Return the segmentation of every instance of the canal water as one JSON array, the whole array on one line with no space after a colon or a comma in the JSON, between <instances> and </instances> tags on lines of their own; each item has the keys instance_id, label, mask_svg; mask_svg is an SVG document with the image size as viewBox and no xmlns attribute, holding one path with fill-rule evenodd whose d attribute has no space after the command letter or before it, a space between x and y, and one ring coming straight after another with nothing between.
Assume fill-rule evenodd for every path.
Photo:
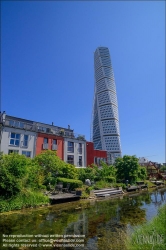
<instances>
[{"instance_id":1,"label":"canal water","mask_svg":"<svg viewBox=\"0 0 166 250\"><path fill-rule=\"evenodd\" d=\"M166 188L147 192L147 191L137 194L131 194L122 196L117 198L113 198L97 200L82 200L73 202L58 204L48 207L43 207L39 209L28 209L16 212L0 214L0 249L8 250L11 249L29 250L36 249L44 249L48 250L53 249L63 249L102 250L121 249L125 250L124 240L134 229L153 218L157 213L160 206L166 203Z\"/></svg>"}]
</instances>

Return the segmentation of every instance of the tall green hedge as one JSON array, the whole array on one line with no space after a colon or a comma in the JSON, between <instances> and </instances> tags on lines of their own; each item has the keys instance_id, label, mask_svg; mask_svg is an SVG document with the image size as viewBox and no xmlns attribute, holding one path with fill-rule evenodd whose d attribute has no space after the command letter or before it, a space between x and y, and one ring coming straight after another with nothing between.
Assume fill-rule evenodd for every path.
<instances>
[{"instance_id":1,"label":"tall green hedge","mask_svg":"<svg viewBox=\"0 0 166 250\"><path fill-rule=\"evenodd\" d=\"M58 177L57 180L58 182L62 182L64 187L68 186L67 185L68 182L70 185L70 190L75 190L73 189L82 187L83 183L82 181L78 180L71 179L63 178Z\"/></svg>"}]
</instances>

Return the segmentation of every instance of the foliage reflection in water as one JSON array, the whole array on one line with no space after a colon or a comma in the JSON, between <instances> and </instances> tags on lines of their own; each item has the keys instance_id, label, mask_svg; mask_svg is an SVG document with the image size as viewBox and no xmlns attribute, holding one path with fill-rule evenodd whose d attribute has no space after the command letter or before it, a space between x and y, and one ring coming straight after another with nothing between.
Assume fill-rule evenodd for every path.
<instances>
[{"instance_id":1,"label":"foliage reflection in water","mask_svg":"<svg viewBox=\"0 0 166 250\"><path fill-rule=\"evenodd\" d=\"M36 235L40 234L44 235L47 234L51 235L55 234L64 235L85 235L85 240L84 242L85 246L83 249L95 250L110 249L125 249L125 235L133 228L145 222L148 217L146 212L150 213L151 209L157 214L158 206L159 206L166 202L166 189L162 190L151 192L147 192L137 195L131 195L113 199L80 201L60 204L45 208L32 210L28 209L24 211L11 213L5 213L0 215L0 221L1 243L2 241L2 234L13 235L24 234L31 234ZM5 250L11 249L6 247ZM55 248L47 248L48 250ZM20 248L13 248L16 249L22 249ZM27 248L21 248L24 249L29 249Z\"/></svg>"}]
</instances>

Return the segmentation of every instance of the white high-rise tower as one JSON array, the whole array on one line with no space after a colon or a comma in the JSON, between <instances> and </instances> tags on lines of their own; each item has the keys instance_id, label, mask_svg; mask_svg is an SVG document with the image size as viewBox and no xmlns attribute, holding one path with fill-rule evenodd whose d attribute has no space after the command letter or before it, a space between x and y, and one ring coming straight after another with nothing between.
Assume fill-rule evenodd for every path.
<instances>
[{"instance_id":1,"label":"white high-rise tower","mask_svg":"<svg viewBox=\"0 0 166 250\"><path fill-rule=\"evenodd\" d=\"M108 163L110 164L114 163L115 159L122 156L121 152L120 135L119 126L118 107L115 82L110 56L109 49L105 47L98 47L94 54L94 62L95 78L94 99L92 117L92 124L91 139L94 143L94 148L99 149L106 150L108 157Z\"/></svg>"}]
</instances>

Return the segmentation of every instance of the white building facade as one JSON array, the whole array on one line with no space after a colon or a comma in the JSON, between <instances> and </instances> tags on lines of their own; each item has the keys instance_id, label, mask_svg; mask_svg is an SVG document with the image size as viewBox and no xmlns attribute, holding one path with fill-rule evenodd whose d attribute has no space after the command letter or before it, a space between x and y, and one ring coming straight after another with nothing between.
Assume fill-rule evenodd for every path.
<instances>
[{"instance_id":1,"label":"white building facade","mask_svg":"<svg viewBox=\"0 0 166 250\"><path fill-rule=\"evenodd\" d=\"M79 168L84 167L86 167L86 141L78 138L79 139L64 137L64 161L68 163L72 164Z\"/></svg>"},{"instance_id":2,"label":"white building facade","mask_svg":"<svg viewBox=\"0 0 166 250\"><path fill-rule=\"evenodd\" d=\"M26 127L27 123L22 119L11 117L4 114L3 117L3 122L4 120L3 126L1 129L1 147L0 151L4 153L4 154L17 153L32 158L35 156L35 152L36 148L35 149L36 141L36 132L31 131L27 128L26 130ZM29 120L29 126L33 128L33 125Z\"/></svg>"},{"instance_id":3,"label":"white building facade","mask_svg":"<svg viewBox=\"0 0 166 250\"><path fill-rule=\"evenodd\" d=\"M105 47L98 47L94 54L94 60L95 80L94 95L94 99L92 115L91 139L94 143L94 148L107 151L108 158L107 160L110 164L114 163L115 159L122 156L121 150L120 135L119 125L118 104L117 99L115 82L114 75L112 67L109 49Z\"/></svg>"}]
</instances>

